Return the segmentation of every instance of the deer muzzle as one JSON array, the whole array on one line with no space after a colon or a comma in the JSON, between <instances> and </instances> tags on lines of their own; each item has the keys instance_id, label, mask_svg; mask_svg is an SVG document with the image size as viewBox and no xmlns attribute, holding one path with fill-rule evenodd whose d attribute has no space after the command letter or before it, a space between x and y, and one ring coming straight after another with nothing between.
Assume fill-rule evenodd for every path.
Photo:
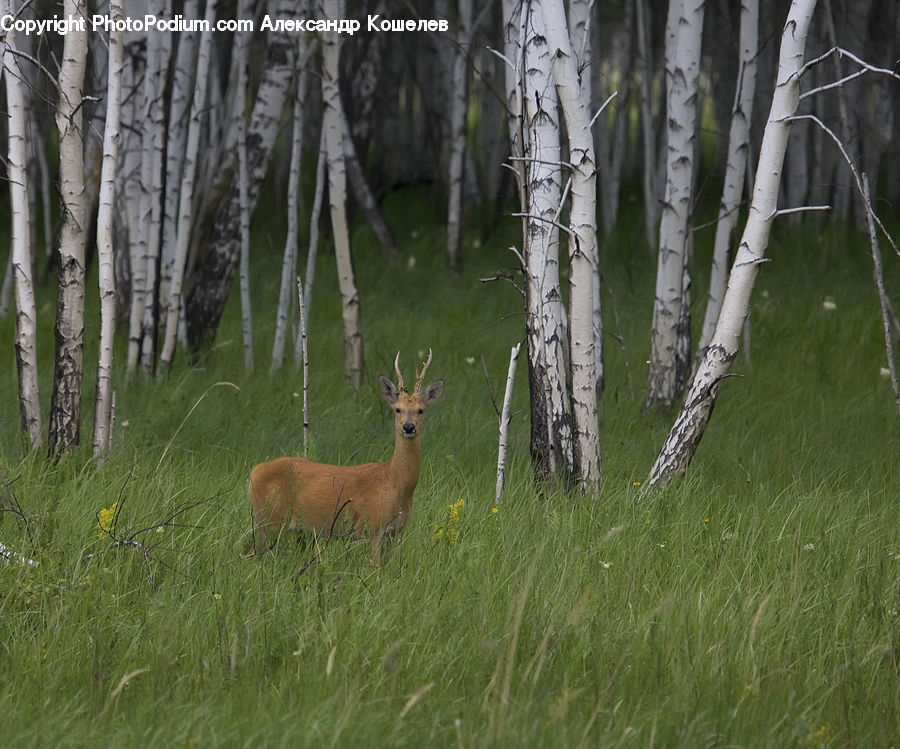
<instances>
[{"instance_id":1,"label":"deer muzzle","mask_svg":"<svg viewBox=\"0 0 900 749\"><path fill-rule=\"evenodd\" d=\"M402 425L402 432L403 436L407 438L411 438L416 436L416 425L412 422L407 422Z\"/></svg>"}]
</instances>

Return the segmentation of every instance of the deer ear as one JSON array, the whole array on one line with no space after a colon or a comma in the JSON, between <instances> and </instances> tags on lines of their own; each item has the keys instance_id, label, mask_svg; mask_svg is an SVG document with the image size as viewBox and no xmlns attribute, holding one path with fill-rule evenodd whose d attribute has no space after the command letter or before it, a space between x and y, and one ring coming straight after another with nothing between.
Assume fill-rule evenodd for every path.
<instances>
[{"instance_id":1,"label":"deer ear","mask_svg":"<svg viewBox=\"0 0 900 749\"><path fill-rule=\"evenodd\" d=\"M443 390L443 380L437 380L426 388L423 397L424 402L426 406L430 406L441 397Z\"/></svg>"},{"instance_id":2,"label":"deer ear","mask_svg":"<svg viewBox=\"0 0 900 749\"><path fill-rule=\"evenodd\" d=\"M396 403L399 393L396 387L390 379L383 375L379 375L379 389L381 394L388 403L393 406Z\"/></svg>"}]
</instances>

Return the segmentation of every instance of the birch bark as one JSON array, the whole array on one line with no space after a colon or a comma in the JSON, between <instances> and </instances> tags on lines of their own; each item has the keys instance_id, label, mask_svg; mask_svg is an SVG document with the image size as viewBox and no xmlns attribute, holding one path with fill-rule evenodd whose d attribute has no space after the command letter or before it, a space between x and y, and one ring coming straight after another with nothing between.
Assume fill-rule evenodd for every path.
<instances>
[{"instance_id":1,"label":"birch bark","mask_svg":"<svg viewBox=\"0 0 900 749\"><path fill-rule=\"evenodd\" d=\"M651 335L651 348L644 408L670 408L689 375L689 345L685 348L682 338L690 333L684 317L688 312L687 264L689 245L689 225L692 205L699 69L705 0L671 0L669 8L666 35L667 134L667 166L666 189L659 231L657 278Z\"/></svg>"},{"instance_id":2,"label":"birch bark","mask_svg":"<svg viewBox=\"0 0 900 749\"><path fill-rule=\"evenodd\" d=\"M323 126L325 132L330 210L341 298L345 353L345 379L352 388L358 389L363 382L364 364L360 302L354 274L346 206L346 177L342 122L343 118L339 84L340 40L331 32L322 38L322 72ZM326 16L332 18L343 18L344 4L341 0L330 0L323 4Z\"/></svg>"},{"instance_id":3,"label":"birch bark","mask_svg":"<svg viewBox=\"0 0 900 749\"><path fill-rule=\"evenodd\" d=\"M710 344L694 378L684 404L651 470L647 485L651 488L686 468L693 456L707 426L723 379L728 376L731 364L737 354L740 337L748 314L750 298L767 247L771 226L775 217L780 183L791 127L790 119L797 109L806 39L817 0L793 0L782 34L776 85L761 146L749 214L731 271L720 315Z\"/></svg>"},{"instance_id":4,"label":"birch bark","mask_svg":"<svg viewBox=\"0 0 900 749\"><path fill-rule=\"evenodd\" d=\"M183 300L183 282L191 234L193 215L192 207L195 189L200 136L207 99L207 90L213 31L206 31L201 36L197 62L197 71L192 95L185 147L179 179L177 212L172 219L175 246L172 255L167 287L168 296L165 300L165 322L162 348L160 354L160 364L165 371L169 369L174 357L178 336L178 326ZM208 0L205 19L211 24L216 14L216 0ZM239 57L249 40L242 37L238 43L236 53Z\"/></svg>"},{"instance_id":5,"label":"birch bark","mask_svg":"<svg viewBox=\"0 0 900 749\"><path fill-rule=\"evenodd\" d=\"M98 283L100 298L100 330L93 442L93 453L96 458L105 455L110 447L112 412L112 389L111 380L116 307L113 238L113 226L116 184L116 174L120 134L120 120L123 62L123 31L113 29L109 33L106 99L106 120L104 128L97 222ZM122 5L114 0L110 4L110 15L114 20L123 18Z\"/></svg>"},{"instance_id":6,"label":"birch bark","mask_svg":"<svg viewBox=\"0 0 900 749\"><path fill-rule=\"evenodd\" d=\"M54 379L49 422L49 450L52 455L69 450L79 442L83 365L85 247L86 227L83 160L82 93L88 46L88 31L76 27L65 36L59 76L59 97L56 114L56 123L59 135L61 214L58 249L59 261ZM85 0L66 0L64 7L65 17L83 17L87 10Z\"/></svg>"},{"instance_id":7,"label":"birch bark","mask_svg":"<svg viewBox=\"0 0 900 749\"><path fill-rule=\"evenodd\" d=\"M22 430L29 445L34 448L42 442L42 427L38 385L36 344L37 334L37 319L32 277L32 250L27 185L26 106L25 80L16 57L17 43L15 30L9 30L2 42L2 59L7 96L8 126L8 152L7 171L10 189L11 223L11 265L16 312L15 346L18 380L18 393ZM11 0L0 0L0 7L5 15L13 13Z\"/></svg>"},{"instance_id":8,"label":"birch bark","mask_svg":"<svg viewBox=\"0 0 900 749\"><path fill-rule=\"evenodd\" d=\"M600 458L598 428L596 364L594 346L594 305L595 276L599 274L596 237L596 191L595 158L589 113L582 95L577 66L562 0L543 0L546 37L552 62L552 71L564 115L569 144L569 160L571 171L571 204L569 218L570 306L569 321L572 394L572 410L574 418L574 464L577 481L583 490L595 490L600 480Z\"/></svg>"},{"instance_id":9,"label":"birch bark","mask_svg":"<svg viewBox=\"0 0 900 749\"><path fill-rule=\"evenodd\" d=\"M466 147L466 120L468 100L468 57L471 52L471 39L473 16L473 0L459 0L458 7L457 40L452 72L452 96L450 105L449 142L447 242L446 249L448 265L453 272L460 271L460 259L459 255L461 243L463 202L463 183Z\"/></svg>"},{"instance_id":10,"label":"birch bark","mask_svg":"<svg viewBox=\"0 0 900 749\"><path fill-rule=\"evenodd\" d=\"M566 388L566 367L565 344L567 338L559 277L559 238L558 221L561 197L560 174L560 132L558 120L558 99L551 72L552 59L544 28L545 22L540 2L531 2L523 9L524 37L523 113L526 216L524 251L526 278L526 325L531 403L531 452L536 474L540 478L547 478L557 473L567 477L575 475L571 417Z\"/></svg>"},{"instance_id":11,"label":"birch bark","mask_svg":"<svg viewBox=\"0 0 900 749\"><path fill-rule=\"evenodd\" d=\"M726 169L721 200L717 220L707 305L696 357L697 363L701 360L711 339L720 310L727 283L732 235L737 225L746 177L748 153L750 148L750 127L756 83L759 21L759 0L742 0L740 14L738 73L729 134Z\"/></svg>"},{"instance_id":12,"label":"birch bark","mask_svg":"<svg viewBox=\"0 0 900 749\"><path fill-rule=\"evenodd\" d=\"M306 91L308 74L305 69L298 69L296 95L293 105L291 152L288 177L287 214L287 232L283 256L272 360L270 371L275 372L282 366L284 361L288 322L296 277L298 230L298 220L301 158ZM298 57L305 58L306 41L299 41L303 48Z\"/></svg>"},{"instance_id":13,"label":"birch bark","mask_svg":"<svg viewBox=\"0 0 900 749\"><path fill-rule=\"evenodd\" d=\"M189 346L195 351L213 339L230 289L240 251L239 181L232 178L215 216L211 239L196 270L196 282L186 297L185 316ZM293 78L293 34L280 30L272 33L269 43L267 62L256 96L247 135L250 208L255 208L280 124L281 113ZM289 0L269 0L269 12L274 22L295 17L295 4Z\"/></svg>"}]
</instances>

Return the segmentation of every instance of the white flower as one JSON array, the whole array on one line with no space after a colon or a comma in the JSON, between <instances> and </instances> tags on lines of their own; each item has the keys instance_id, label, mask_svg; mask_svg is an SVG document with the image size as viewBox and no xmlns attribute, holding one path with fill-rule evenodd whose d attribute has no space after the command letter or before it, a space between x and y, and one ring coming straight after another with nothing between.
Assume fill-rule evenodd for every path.
<instances>
[{"instance_id":1,"label":"white flower","mask_svg":"<svg viewBox=\"0 0 900 749\"><path fill-rule=\"evenodd\" d=\"M471 366L475 363L475 358L470 356L465 358L465 360L467 364Z\"/></svg>"},{"instance_id":2,"label":"white flower","mask_svg":"<svg viewBox=\"0 0 900 749\"><path fill-rule=\"evenodd\" d=\"M815 545L812 543L808 543L804 545L803 549L807 551L811 551L815 549Z\"/></svg>"},{"instance_id":3,"label":"white flower","mask_svg":"<svg viewBox=\"0 0 900 749\"><path fill-rule=\"evenodd\" d=\"M891 374L889 369L885 367L881 367L880 370L880 375L883 380L887 380L890 379L890 374Z\"/></svg>"},{"instance_id":4,"label":"white flower","mask_svg":"<svg viewBox=\"0 0 900 749\"><path fill-rule=\"evenodd\" d=\"M828 311L834 311L838 308L833 298L829 296L825 298L822 304L823 310Z\"/></svg>"}]
</instances>

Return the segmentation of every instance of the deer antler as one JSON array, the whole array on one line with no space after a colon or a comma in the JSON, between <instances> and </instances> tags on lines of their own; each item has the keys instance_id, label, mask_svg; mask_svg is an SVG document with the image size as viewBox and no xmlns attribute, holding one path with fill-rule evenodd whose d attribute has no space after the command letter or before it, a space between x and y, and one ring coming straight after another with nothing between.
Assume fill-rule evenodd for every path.
<instances>
[{"instance_id":1,"label":"deer antler","mask_svg":"<svg viewBox=\"0 0 900 749\"><path fill-rule=\"evenodd\" d=\"M400 353L398 350L395 360L394 364L398 382L397 381L397 386L399 391L405 391L406 389L403 380L402 374L399 367L399 359Z\"/></svg>"},{"instance_id":2,"label":"deer antler","mask_svg":"<svg viewBox=\"0 0 900 749\"><path fill-rule=\"evenodd\" d=\"M421 394L423 380L432 360L432 351L430 348L428 357L420 373L417 365L416 372L416 381L414 393L418 395Z\"/></svg>"}]
</instances>

